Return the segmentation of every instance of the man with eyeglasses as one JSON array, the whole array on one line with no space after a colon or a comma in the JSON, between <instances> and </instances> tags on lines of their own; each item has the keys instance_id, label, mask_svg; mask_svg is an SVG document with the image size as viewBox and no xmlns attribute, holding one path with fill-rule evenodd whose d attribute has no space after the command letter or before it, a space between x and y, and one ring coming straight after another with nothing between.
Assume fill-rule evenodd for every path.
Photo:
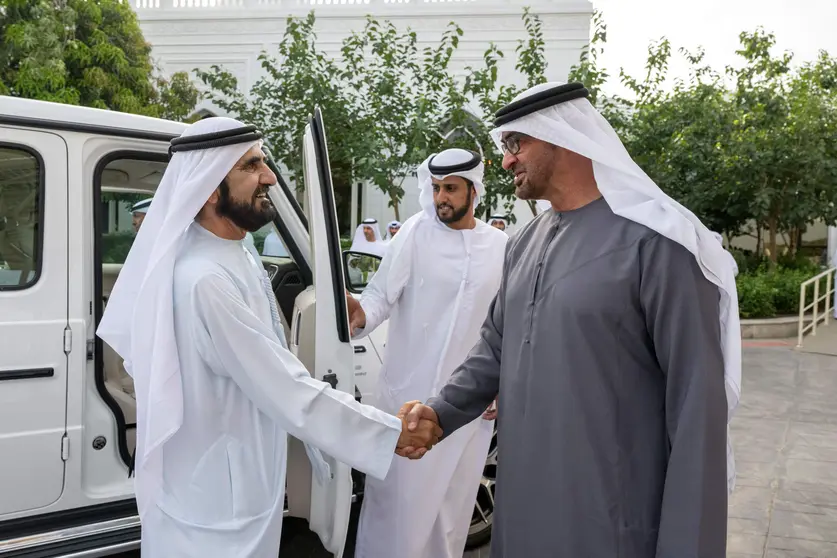
<instances>
[{"instance_id":1,"label":"man with eyeglasses","mask_svg":"<svg viewBox=\"0 0 837 558\"><path fill-rule=\"evenodd\" d=\"M726 425L737 405L740 391L740 332L734 276L722 246L692 213L664 194L630 157L610 125L585 98L589 93L581 84L542 84L525 92L497 113L492 136L504 153L503 167L513 173L517 197L526 200L549 200L550 206L508 241L502 284L482 328L480 341L435 398L403 405L409 427L420 418L437 421L445 438L480 414L499 392L499 461L491 557L719 558L726 555L727 496L735 478ZM406 448L402 454L419 459L427 450Z\"/></svg>"}]
</instances>

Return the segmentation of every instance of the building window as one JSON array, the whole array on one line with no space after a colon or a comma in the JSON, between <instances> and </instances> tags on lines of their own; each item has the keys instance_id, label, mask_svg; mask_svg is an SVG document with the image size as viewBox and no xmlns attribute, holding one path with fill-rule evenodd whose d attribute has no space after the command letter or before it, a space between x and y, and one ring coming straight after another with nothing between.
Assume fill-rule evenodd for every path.
<instances>
[{"instance_id":1,"label":"building window","mask_svg":"<svg viewBox=\"0 0 837 558\"><path fill-rule=\"evenodd\" d=\"M40 275L42 245L41 224L42 212L42 191L43 171L40 158L33 152L20 147L0 146L0 290L10 290L27 288L34 284Z\"/></svg>"}]
</instances>

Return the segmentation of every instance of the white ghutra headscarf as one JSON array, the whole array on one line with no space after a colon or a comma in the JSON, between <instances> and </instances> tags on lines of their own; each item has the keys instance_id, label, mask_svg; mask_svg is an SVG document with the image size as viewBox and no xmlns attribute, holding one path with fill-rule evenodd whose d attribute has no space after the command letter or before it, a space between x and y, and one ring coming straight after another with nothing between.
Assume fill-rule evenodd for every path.
<instances>
[{"instance_id":1,"label":"white ghutra headscarf","mask_svg":"<svg viewBox=\"0 0 837 558\"><path fill-rule=\"evenodd\" d=\"M651 229L683 246L693 254L705 277L719 288L721 295L719 309L729 423L740 401L741 381L741 340L736 283L726 252L706 226L689 210L665 194L632 159L614 130L586 98L582 97L551 105L503 123L490 132L500 152L503 133L517 132L566 149L592 160L596 182L601 193L614 213ZM531 88L516 97L512 103L531 97L542 98L545 91L564 86L560 83L544 83ZM735 467L731 443L728 436L727 458L728 488L732 490L735 480ZM543 212L547 204L538 203Z\"/></svg>"}]
</instances>

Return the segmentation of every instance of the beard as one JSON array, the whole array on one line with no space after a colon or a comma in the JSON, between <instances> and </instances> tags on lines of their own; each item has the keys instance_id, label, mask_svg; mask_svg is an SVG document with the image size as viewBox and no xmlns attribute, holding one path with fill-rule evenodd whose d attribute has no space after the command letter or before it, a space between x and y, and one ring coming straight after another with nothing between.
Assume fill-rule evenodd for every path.
<instances>
[{"instance_id":1,"label":"beard","mask_svg":"<svg viewBox=\"0 0 837 558\"><path fill-rule=\"evenodd\" d=\"M457 222L464 218L468 213L473 201L471 189L469 187L467 198L465 204L460 207L456 208L447 203L444 203L436 205L436 211L438 219L444 224L449 224ZM446 216L441 215L443 210L449 210L449 214Z\"/></svg>"},{"instance_id":2,"label":"beard","mask_svg":"<svg viewBox=\"0 0 837 558\"><path fill-rule=\"evenodd\" d=\"M512 169L515 174L519 172L523 173L519 182L515 177L514 185L515 187L515 194L518 199L525 200L541 199L546 190L546 185L548 182L536 169L528 170L521 167L517 167Z\"/></svg>"},{"instance_id":3,"label":"beard","mask_svg":"<svg viewBox=\"0 0 837 558\"><path fill-rule=\"evenodd\" d=\"M255 190L249 203L232 197L226 180L219 185L219 199L216 209L218 215L229 219L237 226L249 232L255 232L276 218L277 212L268 198L261 198L257 196L267 193L269 186L261 186Z\"/></svg>"}]
</instances>

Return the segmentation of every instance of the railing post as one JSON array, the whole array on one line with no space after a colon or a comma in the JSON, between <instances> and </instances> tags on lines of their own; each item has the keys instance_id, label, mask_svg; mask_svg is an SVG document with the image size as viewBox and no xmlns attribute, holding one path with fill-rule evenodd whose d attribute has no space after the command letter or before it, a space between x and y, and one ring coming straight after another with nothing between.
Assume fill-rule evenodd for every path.
<instances>
[{"instance_id":1,"label":"railing post","mask_svg":"<svg viewBox=\"0 0 837 558\"><path fill-rule=\"evenodd\" d=\"M799 313L798 336L798 340L797 347L802 347L803 342L804 330L804 319L805 297L806 288L807 286L805 282L803 282L800 288Z\"/></svg>"},{"instance_id":2,"label":"railing post","mask_svg":"<svg viewBox=\"0 0 837 558\"><path fill-rule=\"evenodd\" d=\"M818 316L819 292L819 279L814 280L814 291L813 314L813 319L812 336L816 336Z\"/></svg>"},{"instance_id":3,"label":"railing post","mask_svg":"<svg viewBox=\"0 0 837 558\"><path fill-rule=\"evenodd\" d=\"M831 310L832 290L832 277L833 273L829 271L826 276L827 283L826 288L825 320L824 322L826 326L828 326L830 317Z\"/></svg>"}]
</instances>

